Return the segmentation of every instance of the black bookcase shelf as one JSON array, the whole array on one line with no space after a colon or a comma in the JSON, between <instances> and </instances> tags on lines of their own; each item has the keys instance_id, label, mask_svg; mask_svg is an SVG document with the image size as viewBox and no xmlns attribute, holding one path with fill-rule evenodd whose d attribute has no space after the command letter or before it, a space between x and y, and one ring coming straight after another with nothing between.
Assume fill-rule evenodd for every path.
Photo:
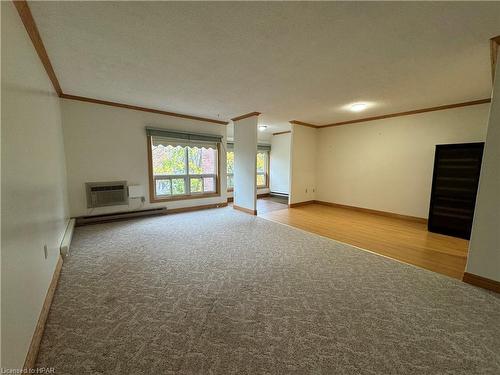
<instances>
[{"instance_id":1,"label":"black bookcase shelf","mask_svg":"<svg viewBox=\"0 0 500 375\"><path fill-rule=\"evenodd\" d=\"M476 197L478 186L484 143L454 144L440 145L436 146L428 226L429 231L463 238L470 239Z\"/></svg>"}]
</instances>

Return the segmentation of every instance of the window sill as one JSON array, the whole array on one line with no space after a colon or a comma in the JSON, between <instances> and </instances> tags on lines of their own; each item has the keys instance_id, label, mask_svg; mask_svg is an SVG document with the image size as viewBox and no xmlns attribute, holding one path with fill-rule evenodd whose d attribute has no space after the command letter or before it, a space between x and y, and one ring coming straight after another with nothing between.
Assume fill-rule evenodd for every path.
<instances>
[{"instance_id":1,"label":"window sill","mask_svg":"<svg viewBox=\"0 0 500 375\"><path fill-rule=\"evenodd\" d=\"M150 203L157 203L173 201L186 200L197 199L208 198L219 197L222 195L218 193L210 193L210 194L188 195L182 195L170 197L155 197L151 199L150 198Z\"/></svg>"}]
</instances>

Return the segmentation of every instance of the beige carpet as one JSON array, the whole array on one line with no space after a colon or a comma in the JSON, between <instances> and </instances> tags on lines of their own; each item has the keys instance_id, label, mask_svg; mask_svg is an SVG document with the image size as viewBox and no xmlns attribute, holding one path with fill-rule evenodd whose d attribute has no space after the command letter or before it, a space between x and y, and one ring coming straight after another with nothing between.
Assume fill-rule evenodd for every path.
<instances>
[{"instance_id":1,"label":"beige carpet","mask_svg":"<svg viewBox=\"0 0 500 375\"><path fill-rule=\"evenodd\" d=\"M63 267L60 281L50 313L37 362L38 366L55 367L57 374L419 374L500 374L500 296L435 273L397 262L312 234L226 208L77 228L69 257Z\"/></svg>"}]
</instances>

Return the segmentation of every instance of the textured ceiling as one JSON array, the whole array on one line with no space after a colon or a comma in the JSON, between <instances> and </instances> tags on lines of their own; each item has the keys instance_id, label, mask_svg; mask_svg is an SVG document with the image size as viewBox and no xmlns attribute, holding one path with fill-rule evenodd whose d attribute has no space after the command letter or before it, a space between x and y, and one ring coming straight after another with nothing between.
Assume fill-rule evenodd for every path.
<instances>
[{"instance_id":1,"label":"textured ceiling","mask_svg":"<svg viewBox=\"0 0 500 375\"><path fill-rule=\"evenodd\" d=\"M260 122L269 125L269 133L286 129L291 119L320 124L490 97L491 83L488 39L500 33L500 2L408 3L312 2L221 2L215 3L171 2L30 2L31 9L61 85L65 93L226 120L251 111L261 111ZM366 111L354 114L345 109L345 105L358 101L373 103Z\"/></svg>"}]
</instances>

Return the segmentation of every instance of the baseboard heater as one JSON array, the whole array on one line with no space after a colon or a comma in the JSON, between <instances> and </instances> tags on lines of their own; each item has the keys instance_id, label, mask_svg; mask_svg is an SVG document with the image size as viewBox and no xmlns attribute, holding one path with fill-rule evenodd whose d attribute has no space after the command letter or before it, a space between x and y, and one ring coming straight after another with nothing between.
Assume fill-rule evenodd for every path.
<instances>
[{"instance_id":1,"label":"baseboard heater","mask_svg":"<svg viewBox=\"0 0 500 375\"><path fill-rule=\"evenodd\" d=\"M63 239L60 246L60 254L64 257L68 256L71 242L75 225L75 219L70 219L67 226Z\"/></svg>"},{"instance_id":2,"label":"baseboard heater","mask_svg":"<svg viewBox=\"0 0 500 375\"><path fill-rule=\"evenodd\" d=\"M270 195L273 196L287 198L289 197L289 194L285 193L273 192L271 190Z\"/></svg>"},{"instance_id":3,"label":"baseboard heater","mask_svg":"<svg viewBox=\"0 0 500 375\"><path fill-rule=\"evenodd\" d=\"M81 226L91 224L123 220L140 217L147 216L159 215L163 215L167 214L167 207L163 207L159 208L148 209L132 211L127 211L112 213L97 215L76 217L76 226Z\"/></svg>"}]
</instances>

